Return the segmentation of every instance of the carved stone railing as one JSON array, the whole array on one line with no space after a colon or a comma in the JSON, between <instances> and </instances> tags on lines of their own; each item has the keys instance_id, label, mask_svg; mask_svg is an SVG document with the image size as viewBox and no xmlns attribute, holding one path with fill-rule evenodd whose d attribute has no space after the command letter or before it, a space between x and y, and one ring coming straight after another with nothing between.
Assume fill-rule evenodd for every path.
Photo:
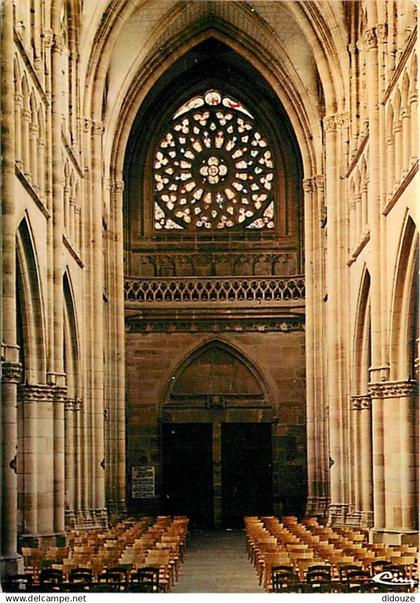
<instances>
[{"instance_id":1,"label":"carved stone railing","mask_svg":"<svg viewBox=\"0 0 420 603\"><path fill-rule=\"evenodd\" d=\"M200 303L241 302L245 303L282 302L304 301L305 295L305 281L303 276L289 276L285 277L206 277L150 278L126 277L124 283L125 302L155 303L176 302L185 303L192 302Z\"/></svg>"}]
</instances>

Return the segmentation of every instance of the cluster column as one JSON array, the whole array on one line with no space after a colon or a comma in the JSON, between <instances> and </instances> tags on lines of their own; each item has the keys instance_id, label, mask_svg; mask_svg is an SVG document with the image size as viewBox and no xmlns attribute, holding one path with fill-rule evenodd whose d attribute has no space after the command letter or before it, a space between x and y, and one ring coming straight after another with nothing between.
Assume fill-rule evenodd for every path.
<instances>
[{"instance_id":1,"label":"cluster column","mask_svg":"<svg viewBox=\"0 0 420 603\"><path fill-rule=\"evenodd\" d=\"M15 200L14 196L15 166L14 148L15 142L14 104L14 85L13 62L14 53L13 26L13 0L4 0L2 6L1 67L2 112L1 129L1 140L2 152L1 171L2 187L1 206L3 234L2 243L2 301L3 305L2 326L2 334L3 338L1 360L2 373L1 386L1 469L2 475L1 508L1 534L0 574L17 572L23 569L20 557L17 552L17 484L16 465L17 443L17 387L21 379L21 367L16 337L16 257L15 226Z\"/></svg>"},{"instance_id":2,"label":"cluster column","mask_svg":"<svg viewBox=\"0 0 420 603\"><path fill-rule=\"evenodd\" d=\"M382 415L385 419L382 424L385 444L383 449L384 461L384 481L383 485L384 501L383 526L378 526L375 517L375 532L380 540L382 533L392 534L397 533L416 534L417 522L416 514L417 486L415 418L418 404L417 393L417 381L390 381L370 385L371 394L375 399L376 406L381 407ZM393 537L388 535L387 539Z\"/></svg>"},{"instance_id":3,"label":"cluster column","mask_svg":"<svg viewBox=\"0 0 420 603\"><path fill-rule=\"evenodd\" d=\"M324 205L324 179L322 175L304 179L303 184L305 204L305 245L306 251L305 282L308 303L306 305L306 385L307 411L306 423L307 427L307 459L308 493L306 511L307 515L324 515L328 504L328 464L326 414L324 395L324 381L321 367L322 363L323 349L322 341L324 328L324 318L322 298L325 284L322 268L323 263L322 218L322 213Z\"/></svg>"}]
</instances>

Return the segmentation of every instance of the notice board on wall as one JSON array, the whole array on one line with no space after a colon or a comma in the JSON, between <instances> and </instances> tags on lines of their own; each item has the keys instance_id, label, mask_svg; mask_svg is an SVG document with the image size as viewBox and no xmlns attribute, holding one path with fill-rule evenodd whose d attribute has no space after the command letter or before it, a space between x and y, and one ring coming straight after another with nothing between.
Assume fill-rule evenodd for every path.
<instances>
[{"instance_id":1,"label":"notice board on wall","mask_svg":"<svg viewBox=\"0 0 420 603\"><path fill-rule=\"evenodd\" d=\"M150 499L155 497L155 466L132 466L132 499Z\"/></svg>"}]
</instances>

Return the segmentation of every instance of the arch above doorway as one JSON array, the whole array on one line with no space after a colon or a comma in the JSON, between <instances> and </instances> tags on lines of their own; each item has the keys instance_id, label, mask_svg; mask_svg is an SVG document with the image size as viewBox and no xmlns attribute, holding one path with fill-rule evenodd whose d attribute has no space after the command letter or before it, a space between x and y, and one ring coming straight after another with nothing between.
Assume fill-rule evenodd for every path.
<instances>
[{"instance_id":1,"label":"arch above doorway","mask_svg":"<svg viewBox=\"0 0 420 603\"><path fill-rule=\"evenodd\" d=\"M249 514L272 512L273 490L273 412L270 397L263 377L256 368L241 352L225 342L215 339L202 345L187 356L176 369L166 390L161 418L162 484L162 502L166 513L188 513L196 526L237 527L242 525L242 516Z\"/></svg>"},{"instance_id":2,"label":"arch above doorway","mask_svg":"<svg viewBox=\"0 0 420 603\"><path fill-rule=\"evenodd\" d=\"M262 420L272 421L272 406L269 393L263 377L249 360L240 352L228 344L217 339L206 343L188 355L175 371L165 392L162 419L176 422L181 421L184 411L194 411L201 422L213 421L212 414L216 411L223 414L222 421L245 421L258 422Z\"/></svg>"}]
</instances>

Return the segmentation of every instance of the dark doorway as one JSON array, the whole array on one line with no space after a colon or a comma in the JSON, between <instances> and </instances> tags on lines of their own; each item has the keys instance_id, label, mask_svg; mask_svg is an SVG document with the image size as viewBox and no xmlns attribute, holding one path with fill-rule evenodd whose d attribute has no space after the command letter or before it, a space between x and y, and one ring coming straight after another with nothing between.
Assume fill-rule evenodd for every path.
<instances>
[{"instance_id":1,"label":"dark doorway","mask_svg":"<svg viewBox=\"0 0 420 603\"><path fill-rule=\"evenodd\" d=\"M222 522L224 527L243 527L243 515L269 515L272 511L272 462L271 423L223 423L222 429Z\"/></svg>"},{"instance_id":2,"label":"dark doorway","mask_svg":"<svg viewBox=\"0 0 420 603\"><path fill-rule=\"evenodd\" d=\"M162 447L163 455L163 484L162 491L164 512L168 514L184 514L189 516L192 527L213 527L213 472L212 449L212 424L189 423L187 424L164 424L162 433L163 439Z\"/></svg>"}]
</instances>

